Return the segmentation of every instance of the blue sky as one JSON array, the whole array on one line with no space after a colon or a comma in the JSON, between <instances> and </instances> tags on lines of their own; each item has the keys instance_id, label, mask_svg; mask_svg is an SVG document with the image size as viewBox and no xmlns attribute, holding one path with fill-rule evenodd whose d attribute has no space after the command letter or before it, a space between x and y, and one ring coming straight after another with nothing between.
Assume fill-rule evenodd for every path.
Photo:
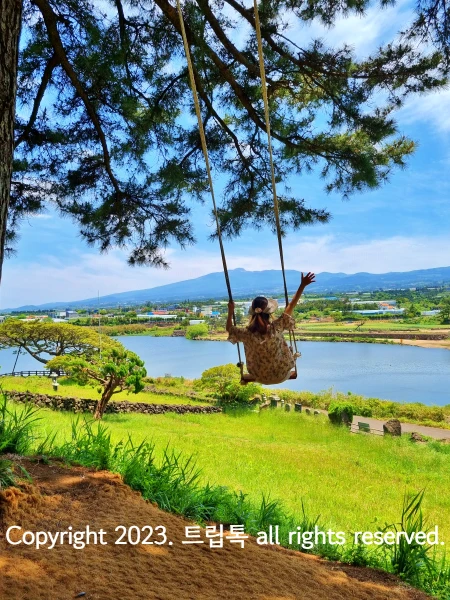
<instances>
[{"instance_id":1,"label":"blue sky","mask_svg":"<svg viewBox=\"0 0 450 600\"><path fill-rule=\"evenodd\" d=\"M410 270L450 265L450 89L438 93L414 97L397 114L399 130L419 144L415 155L409 159L407 169L393 173L388 184L377 190L355 195L348 201L342 201L338 195L325 195L317 175L291 179L288 184L312 206L329 209L333 217L330 223L302 229L287 235L284 243L286 268L302 270L354 273L360 271L375 273ZM171 270L160 270L147 267L131 268L126 265L126 252L117 249L101 256L96 248L88 247L78 236L76 225L49 212L23 223L16 256L5 263L0 300L0 308L14 307L23 304L73 300L135 289L142 289L195 277L222 269L218 245L207 239L213 225L204 207L195 206L193 215L196 225L197 244L183 251L173 246L167 252ZM330 45L346 42L353 45L358 55L363 56L388 39L403 25L411 10L411 3L404 1L386 10L370 9L364 19L353 17L341 20L334 29L326 32L317 24L297 30L292 26L291 36L324 36ZM250 270L277 269L279 265L275 236L269 231L256 232L247 228L240 239L225 243L229 268L241 267Z\"/></svg>"}]
</instances>

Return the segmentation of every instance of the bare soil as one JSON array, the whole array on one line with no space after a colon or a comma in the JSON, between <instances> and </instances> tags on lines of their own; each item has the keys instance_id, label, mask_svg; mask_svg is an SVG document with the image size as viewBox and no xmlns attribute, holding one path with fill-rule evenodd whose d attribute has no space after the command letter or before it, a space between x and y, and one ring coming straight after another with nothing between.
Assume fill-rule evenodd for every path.
<instances>
[{"instance_id":1,"label":"bare soil","mask_svg":"<svg viewBox=\"0 0 450 600\"><path fill-rule=\"evenodd\" d=\"M0 492L0 598L11 600L67 600L78 597L87 600L207 600L291 600L295 599L312 600L425 600L428 596L404 584L395 577L377 570L352 567L281 548L257 545L254 537L246 540L244 548L225 539L223 548L211 548L202 531L203 544L184 545L185 527L193 524L183 518L164 512L125 485L116 474L79 467L67 468L56 462L51 465L20 459L33 478L33 484L28 483ZM19 525L25 530L59 532L72 526L73 530L84 530L87 524L96 532L102 528L108 532L107 545L90 545L78 550L69 545L60 545L51 550L7 543L5 533L7 526ZM165 525L171 545L115 545L118 534L113 531L119 525L128 526ZM21 538L15 533L10 535L16 541Z\"/></svg>"}]
</instances>

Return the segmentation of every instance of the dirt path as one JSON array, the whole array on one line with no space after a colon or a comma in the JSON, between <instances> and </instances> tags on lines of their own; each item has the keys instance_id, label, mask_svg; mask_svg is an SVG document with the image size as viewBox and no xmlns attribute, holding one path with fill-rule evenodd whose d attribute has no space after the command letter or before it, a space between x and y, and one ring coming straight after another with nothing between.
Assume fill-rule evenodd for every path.
<instances>
[{"instance_id":1,"label":"dirt path","mask_svg":"<svg viewBox=\"0 0 450 600\"><path fill-rule=\"evenodd\" d=\"M57 464L50 466L23 462L34 478L35 485L26 485L22 490L10 488L0 494L0 513L2 520L0 539L0 598L11 600L67 600L78 597L88 600L305 600L425 600L428 596L401 583L397 578L376 570L346 566L277 547L258 546L254 539L247 540L244 547L224 539L223 548L210 548L208 543L185 545L185 526L193 524L182 518L163 512L124 485L118 476L77 467L70 470ZM90 545L78 550L69 545L60 545L51 550L22 545L10 546L5 539L6 527L15 524L29 531L65 531L70 525L75 530L85 530L87 524L95 531L102 529L108 532L108 545ZM172 545L116 545L114 529L118 526L165 526ZM200 536L205 539L203 529Z\"/></svg>"},{"instance_id":2,"label":"dirt path","mask_svg":"<svg viewBox=\"0 0 450 600\"><path fill-rule=\"evenodd\" d=\"M436 427L425 426L401 422L402 434L416 432L440 440L450 440L450 430ZM359 416L354 416L353 419L352 424L357 426L359 422L369 423L371 429L381 433L383 432L383 425L387 419L383 420L379 420L371 418Z\"/></svg>"}]
</instances>

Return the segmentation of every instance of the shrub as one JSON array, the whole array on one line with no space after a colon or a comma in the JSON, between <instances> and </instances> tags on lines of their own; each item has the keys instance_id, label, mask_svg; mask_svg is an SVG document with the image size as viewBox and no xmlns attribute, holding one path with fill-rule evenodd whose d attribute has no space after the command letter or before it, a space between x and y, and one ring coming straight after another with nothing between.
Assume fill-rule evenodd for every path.
<instances>
[{"instance_id":1,"label":"shrub","mask_svg":"<svg viewBox=\"0 0 450 600\"><path fill-rule=\"evenodd\" d=\"M213 393L216 398L223 404L229 405L237 403L246 404L255 396L262 393L262 387L256 383L250 383L244 386L240 384L240 370L234 365L232 363L211 368L203 372L200 380L194 380L194 388L200 390L206 390Z\"/></svg>"},{"instance_id":2,"label":"shrub","mask_svg":"<svg viewBox=\"0 0 450 600\"><path fill-rule=\"evenodd\" d=\"M33 428L35 424L40 418L36 416L38 409L29 404L19 408L13 407L8 407L6 398L4 394L0 400L0 453L4 453L25 454L30 451L36 438L33 433Z\"/></svg>"},{"instance_id":3,"label":"shrub","mask_svg":"<svg viewBox=\"0 0 450 600\"><path fill-rule=\"evenodd\" d=\"M345 422L351 422L356 411L354 405L349 402L342 402L336 401L331 403L329 407L328 414L330 420L333 424L337 424L339 425Z\"/></svg>"},{"instance_id":4,"label":"shrub","mask_svg":"<svg viewBox=\"0 0 450 600\"><path fill-rule=\"evenodd\" d=\"M201 324L198 324L187 327L186 332L186 336L184 336L188 339L197 339L201 337L205 337L208 333L208 326L205 324L199 323Z\"/></svg>"},{"instance_id":5,"label":"shrub","mask_svg":"<svg viewBox=\"0 0 450 600\"><path fill-rule=\"evenodd\" d=\"M10 460L0 459L0 490L4 489L10 486L15 484L16 479L13 468L13 464Z\"/></svg>"}]
</instances>

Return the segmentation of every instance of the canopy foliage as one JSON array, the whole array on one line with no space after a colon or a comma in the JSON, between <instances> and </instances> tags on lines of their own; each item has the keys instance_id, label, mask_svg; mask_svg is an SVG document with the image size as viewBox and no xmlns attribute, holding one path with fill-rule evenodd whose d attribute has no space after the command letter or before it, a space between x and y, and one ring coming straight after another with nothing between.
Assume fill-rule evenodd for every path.
<instances>
[{"instance_id":1,"label":"canopy foliage","mask_svg":"<svg viewBox=\"0 0 450 600\"><path fill-rule=\"evenodd\" d=\"M11 250L20 219L50 204L76 221L84 238L104 251L114 245L129 247L129 263L167 266L161 249L174 242L183 246L195 242L190 213L193 200L204 202L207 184L180 33L180 24L173 0L111 0L99 3L93 0L24 0L22 37L19 67L14 169L9 217L8 245ZM382 184L394 167L402 167L415 144L398 132L393 115L409 95L441 88L448 74L450 10L443 0L418 0L414 17L397 36L368 57L357 57L349 44L331 48L325 40L308 39L306 25L317 20L330 27L343 15L363 15L371 4L368 0L261 0L260 11L278 181L285 182L290 175L319 170L326 190L346 195ZM225 235L239 236L245 226L274 225L263 112L252 7L237 0L185 0L183 10L214 173L223 176L224 187L220 218ZM284 230L329 219L326 208L311 207L303 191L280 186L280 208ZM395 2L380 1L379 10Z\"/></svg>"},{"instance_id":2,"label":"canopy foliage","mask_svg":"<svg viewBox=\"0 0 450 600\"><path fill-rule=\"evenodd\" d=\"M92 329L84 327L80 327L66 323L39 322L29 323L19 320L8 319L0 327L0 349L11 348L22 348L38 361L45 364L51 356L71 355L75 356L96 354L101 348L111 347L119 343L105 336L100 337L98 333Z\"/></svg>"}]
</instances>

